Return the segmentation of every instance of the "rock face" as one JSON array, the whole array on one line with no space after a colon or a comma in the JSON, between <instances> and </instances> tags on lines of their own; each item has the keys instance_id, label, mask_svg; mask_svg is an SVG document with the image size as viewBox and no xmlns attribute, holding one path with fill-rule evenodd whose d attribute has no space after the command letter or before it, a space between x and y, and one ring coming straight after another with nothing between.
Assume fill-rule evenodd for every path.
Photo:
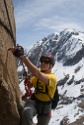
<instances>
[{"instance_id":1,"label":"rock face","mask_svg":"<svg viewBox=\"0 0 84 125\"><path fill-rule=\"evenodd\" d=\"M9 23L9 22L6 9L4 2L4 0L0 0L0 125L19 125L20 123L20 119L19 110L21 103L21 99L20 97L21 93L18 82L17 67L17 63L15 58L10 51L6 51L9 50L7 49L14 46L15 44L15 40L14 42L13 37ZM15 39L15 26L13 5L11 0L5 0L6 2L7 8L9 15L11 25L14 36Z\"/></svg>"}]
</instances>

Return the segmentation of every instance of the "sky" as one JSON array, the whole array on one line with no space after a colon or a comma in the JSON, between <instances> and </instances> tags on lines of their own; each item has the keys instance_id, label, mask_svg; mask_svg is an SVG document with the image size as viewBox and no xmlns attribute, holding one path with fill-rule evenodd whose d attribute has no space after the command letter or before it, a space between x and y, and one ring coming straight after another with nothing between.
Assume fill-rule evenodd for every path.
<instances>
[{"instance_id":1,"label":"sky","mask_svg":"<svg viewBox=\"0 0 84 125\"><path fill-rule=\"evenodd\" d=\"M66 28L73 28L78 30L84 32L84 0L48 0L13 0L14 12L15 21L16 25L16 40L17 44L19 44L27 48L28 48L46 36L55 32L59 32L58 33Z\"/></svg>"}]
</instances>

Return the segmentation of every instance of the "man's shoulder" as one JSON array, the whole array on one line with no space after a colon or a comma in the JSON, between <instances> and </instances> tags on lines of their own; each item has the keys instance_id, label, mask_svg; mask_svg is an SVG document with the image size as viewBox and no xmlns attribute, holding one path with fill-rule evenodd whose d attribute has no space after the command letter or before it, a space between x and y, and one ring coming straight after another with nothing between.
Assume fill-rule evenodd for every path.
<instances>
[{"instance_id":1,"label":"man's shoulder","mask_svg":"<svg viewBox=\"0 0 84 125\"><path fill-rule=\"evenodd\" d=\"M50 73L46 75L50 78L57 79L56 75L55 74L51 72L52 73Z\"/></svg>"},{"instance_id":2,"label":"man's shoulder","mask_svg":"<svg viewBox=\"0 0 84 125\"><path fill-rule=\"evenodd\" d=\"M50 72L49 75L56 77L56 75L52 72Z\"/></svg>"}]
</instances>

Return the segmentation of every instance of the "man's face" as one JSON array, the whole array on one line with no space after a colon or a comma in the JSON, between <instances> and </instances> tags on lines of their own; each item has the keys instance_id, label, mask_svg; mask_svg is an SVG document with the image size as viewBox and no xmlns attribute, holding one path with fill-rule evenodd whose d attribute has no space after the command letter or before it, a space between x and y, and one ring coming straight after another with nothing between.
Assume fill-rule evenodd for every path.
<instances>
[{"instance_id":1,"label":"man's face","mask_svg":"<svg viewBox=\"0 0 84 125\"><path fill-rule=\"evenodd\" d=\"M46 70L50 69L50 64L51 66L50 61L48 58L43 58L40 60L41 64L41 70Z\"/></svg>"}]
</instances>

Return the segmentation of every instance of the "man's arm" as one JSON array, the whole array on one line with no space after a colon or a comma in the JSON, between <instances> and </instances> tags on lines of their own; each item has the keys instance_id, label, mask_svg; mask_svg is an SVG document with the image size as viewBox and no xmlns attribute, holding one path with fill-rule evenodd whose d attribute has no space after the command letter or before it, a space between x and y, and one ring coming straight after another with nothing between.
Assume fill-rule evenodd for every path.
<instances>
[{"instance_id":1,"label":"man's arm","mask_svg":"<svg viewBox=\"0 0 84 125\"><path fill-rule=\"evenodd\" d=\"M26 56L24 56L24 48L21 46L15 46L17 47L9 48L8 51L11 50L14 56L18 58L22 59L22 60L25 64L31 73L35 76L46 84L48 85L49 81L48 76L40 71Z\"/></svg>"},{"instance_id":2,"label":"man's arm","mask_svg":"<svg viewBox=\"0 0 84 125\"><path fill-rule=\"evenodd\" d=\"M48 76L40 71L28 58L24 56L20 56L20 57L29 70L32 74L42 81L46 84L48 85L49 81Z\"/></svg>"}]
</instances>

